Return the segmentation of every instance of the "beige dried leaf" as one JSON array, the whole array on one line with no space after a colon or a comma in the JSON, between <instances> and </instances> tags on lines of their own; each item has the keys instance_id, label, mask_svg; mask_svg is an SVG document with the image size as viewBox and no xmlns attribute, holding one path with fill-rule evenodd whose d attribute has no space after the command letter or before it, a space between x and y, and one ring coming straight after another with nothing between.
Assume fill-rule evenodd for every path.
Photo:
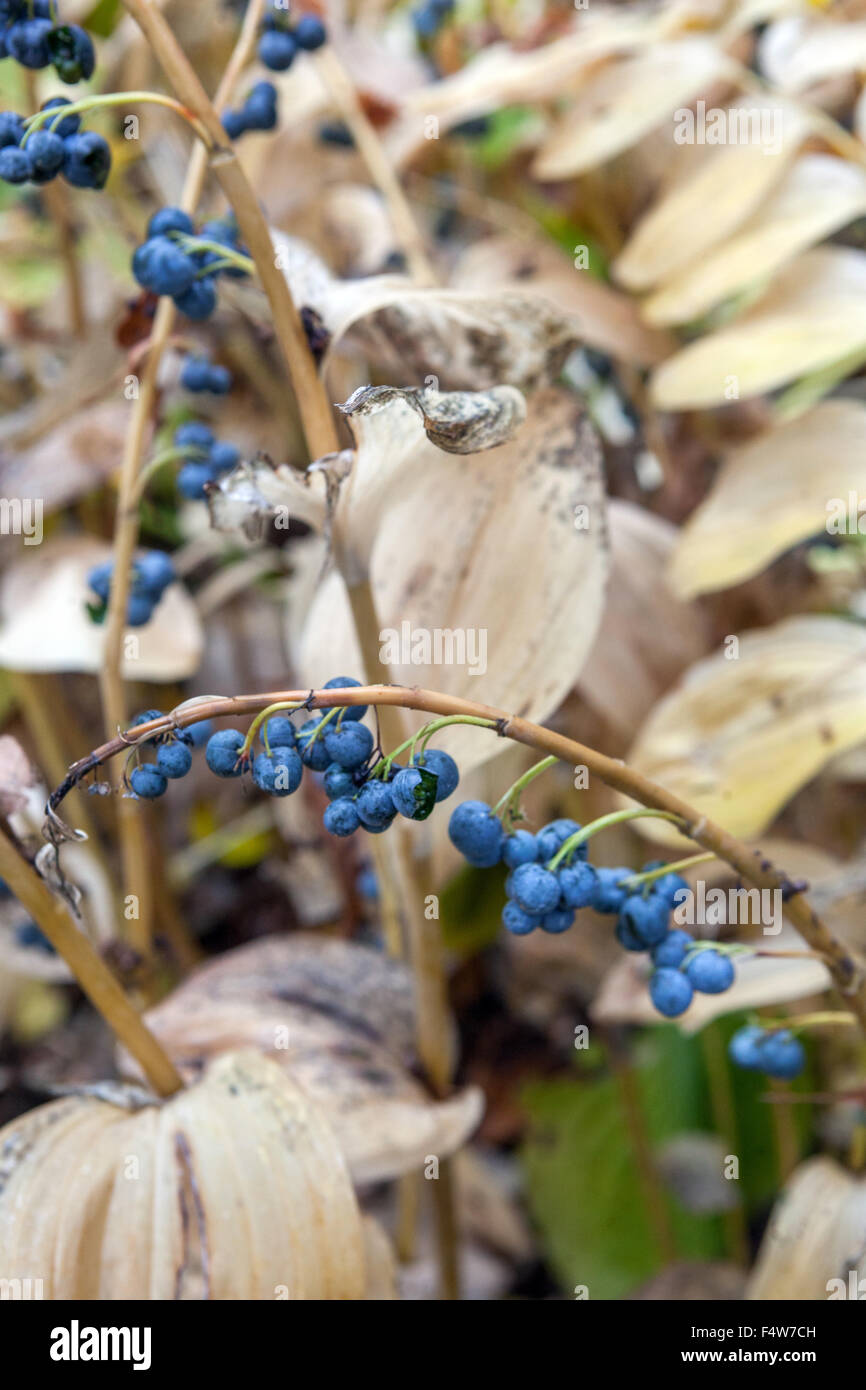
<instances>
[{"instance_id":1,"label":"beige dried leaf","mask_svg":"<svg viewBox=\"0 0 866 1390\"><path fill-rule=\"evenodd\" d=\"M731 236L753 214L784 174L809 130L809 117L795 104L774 98L748 97L724 107L726 121L739 121L747 132L756 131L759 137L762 123L769 122L773 132L778 121L778 143L772 150L758 138L706 149L703 159L640 220L613 266L615 278L632 291L645 290L673 276L679 278L687 266L695 276L701 272L706 254L715 247L727 247ZM707 205L713 206L713 216L707 216Z\"/></svg>"},{"instance_id":2,"label":"beige dried leaf","mask_svg":"<svg viewBox=\"0 0 866 1390\"><path fill-rule=\"evenodd\" d=\"M577 99L543 145L531 167L534 177L551 181L573 177L622 153L716 82L736 77L736 65L710 38L690 37L674 42L657 42L638 55L607 64L580 89Z\"/></svg>"},{"instance_id":3,"label":"beige dried leaf","mask_svg":"<svg viewBox=\"0 0 866 1390\"><path fill-rule=\"evenodd\" d=\"M866 253L848 248L827 245L797 256L777 277L767 294L732 324L689 345L657 368L651 379L651 396L660 409L681 410L719 406L731 398L735 387L737 399L755 396L840 360L856 350L866 348L866 320L861 309L866 291Z\"/></svg>"},{"instance_id":4,"label":"beige dried leaf","mask_svg":"<svg viewBox=\"0 0 866 1390\"><path fill-rule=\"evenodd\" d=\"M759 834L801 786L807 783L838 753L866 739L866 631L836 617L798 616L737 637L737 649L731 646L697 663L651 713L627 756L631 767L655 780L742 839ZM684 843L667 822L646 819L638 823L642 834L662 843Z\"/></svg>"},{"instance_id":5,"label":"beige dried leaf","mask_svg":"<svg viewBox=\"0 0 866 1390\"><path fill-rule=\"evenodd\" d=\"M476 698L482 675L485 700L539 721L547 717L577 680L598 626L607 568L605 507L597 439L577 400L563 391L545 390L529 398L527 418L514 439L496 450L468 456L445 454L426 439L417 413L402 399L357 410L349 418L356 439L355 468L341 496L334 523L349 574L369 574L381 630L381 659L390 666L393 680ZM326 679L335 669L361 670L345 587L335 573L318 588L297 643L298 667L306 684ZM456 726L442 732L441 741L467 771L495 753L496 741Z\"/></svg>"},{"instance_id":6,"label":"beige dried leaf","mask_svg":"<svg viewBox=\"0 0 866 1390\"><path fill-rule=\"evenodd\" d=\"M185 1300L362 1299L367 1288L362 1220L341 1151L323 1111L273 1062L252 1051L217 1057L202 1080L163 1103L131 1112L90 1096L69 1097L32 1110L0 1131L0 1242L4 1278L42 1278L48 1300Z\"/></svg>"},{"instance_id":7,"label":"beige dried leaf","mask_svg":"<svg viewBox=\"0 0 866 1390\"><path fill-rule=\"evenodd\" d=\"M469 1087L443 1102L434 1101L409 1071L415 1064L411 977L404 966L366 947L309 933L295 933L290 936L265 938L227 953L201 968L145 1017L184 1075L197 1076L212 1057L250 1046L272 1057L328 1118L356 1183L380 1181L422 1168L426 1154L450 1155L465 1142L481 1118L483 1103L479 1090Z\"/></svg>"},{"instance_id":8,"label":"beige dried leaf","mask_svg":"<svg viewBox=\"0 0 866 1390\"><path fill-rule=\"evenodd\" d=\"M632 503L614 499L607 504L611 542L611 569L602 621L594 644L578 684L578 691L604 718L630 737L671 683L707 650L706 626L698 610L674 597L665 581L665 571L677 539L677 527Z\"/></svg>"},{"instance_id":9,"label":"beige dried leaf","mask_svg":"<svg viewBox=\"0 0 866 1390\"><path fill-rule=\"evenodd\" d=\"M472 454L499 447L512 438L526 417L526 404L522 393L509 386L499 386L485 392L455 392L443 393L431 388L406 390L401 388L364 386L359 388L340 409L346 417L384 406L395 400L403 400L419 413L427 439L445 452L459 454Z\"/></svg>"},{"instance_id":10,"label":"beige dried leaf","mask_svg":"<svg viewBox=\"0 0 866 1390\"><path fill-rule=\"evenodd\" d=\"M791 258L866 213L866 170L850 162L830 155L812 154L800 157L754 215L729 238L661 286L644 302L642 311L648 323L665 326L697 319L725 300L774 275Z\"/></svg>"},{"instance_id":11,"label":"beige dried leaf","mask_svg":"<svg viewBox=\"0 0 866 1390\"><path fill-rule=\"evenodd\" d=\"M775 87L792 92L801 91L829 77L842 73L855 73L866 67L866 22L841 23L838 19L813 14L808 18L804 16L786 17L769 26L760 38L757 53L760 71Z\"/></svg>"},{"instance_id":12,"label":"beige dried leaf","mask_svg":"<svg viewBox=\"0 0 866 1390\"><path fill-rule=\"evenodd\" d=\"M35 772L26 754L18 741L10 735L2 735L0 739L0 814L7 817L27 806L29 792L36 782Z\"/></svg>"},{"instance_id":13,"label":"beige dried leaf","mask_svg":"<svg viewBox=\"0 0 866 1390\"><path fill-rule=\"evenodd\" d=\"M90 620L85 604L94 600L86 582L89 569L110 557L110 549L100 542L78 537L48 541L14 561L3 574L0 590L0 665L12 670L96 673L101 669L105 627ZM169 586L146 627L130 629L137 639L137 652L125 656L123 672L125 679L164 682L186 679L197 670L203 646L203 635L195 606L180 583Z\"/></svg>"},{"instance_id":14,"label":"beige dried leaf","mask_svg":"<svg viewBox=\"0 0 866 1390\"><path fill-rule=\"evenodd\" d=\"M129 406L114 399L88 407L50 429L32 442L24 444L13 438L7 443L0 433L0 495L9 499L40 499L45 513L60 509L100 484L117 468L121 457L128 421ZM76 380L63 380L52 387L55 392L71 391L73 400L81 400L82 388L76 376ZM91 373L101 370L88 351L81 355ZM103 384L105 377L101 373L97 378Z\"/></svg>"},{"instance_id":15,"label":"beige dried leaf","mask_svg":"<svg viewBox=\"0 0 866 1390\"><path fill-rule=\"evenodd\" d=\"M866 1181L850 1173L826 1156L809 1159L795 1170L777 1202L747 1286L746 1299L761 1301L820 1301L850 1297L849 1273L854 1272L855 1299L859 1297L859 1281L866 1272Z\"/></svg>"},{"instance_id":16,"label":"beige dried leaf","mask_svg":"<svg viewBox=\"0 0 866 1390\"><path fill-rule=\"evenodd\" d=\"M716 477L711 492L681 528L668 573L675 592L684 597L720 590L759 573L778 556L797 543L826 530L829 503L836 499L841 503L840 522L847 516L850 497L866 494L866 406L852 399L827 399L793 421L771 428L729 453Z\"/></svg>"}]
</instances>

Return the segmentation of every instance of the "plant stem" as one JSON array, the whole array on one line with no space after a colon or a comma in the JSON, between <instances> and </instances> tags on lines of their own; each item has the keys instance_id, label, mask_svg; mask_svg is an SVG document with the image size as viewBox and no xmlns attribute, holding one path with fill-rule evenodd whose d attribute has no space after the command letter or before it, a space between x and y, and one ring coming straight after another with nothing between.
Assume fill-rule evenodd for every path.
<instances>
[{"instance_id":1,"label":"plant stem","mask_svg":"<svg viewBox=\"0 0 866 1390\"><path fill-rule=\"evenodd\" d=\"M164 94L147 91L132 91L106 94L82 98L59 109L52 108L37 112L27 119L25 133L21 142L24 149L30 135L47 123L52 131L68 116L117 105L152 104L163 106L174 111L190 124L200 139L210 144L208 132L200 121L178 101Z\"/></svg>"},{"instance_id":2,"label":"plant stem","mask_svg":"<svg viewBox=\"0 0 866 1390\"><path fill-rule=\"evenodd\" d=\"M715 853L710 852L703 852L661 866L645 872L636 873L621 881L622 885L631 889L645 885L665 876L669 873L677 873L682 870L716 859Z\"/></svg>"},{"instance_id":3,"label":"plant stem","mask_svg":"<svg viewBox=\"0 0 866 1390\"><path fill-rule=\"evenodd\" d=\"M494 813L498 814L501 809L512 802L516 803L523 789L536 777L555 764L558 760L554 756L550 756L537 763L514 782L506 791L493 808Z\"/></svg>"},{"instance_id":4,"label":"plant stem","mask_svg":"<svg viewBox=\"0 0 866 1390\"><path fill-rule=\"evenodd\" d=\"M154 1090L161 1096L167 1096L182 1088L183 1082L174 1065L126 997L120 985L89 941L74 925L65 909L53 895L32 867L17 851L5 833L0 830L0 874L69 967L81 987L122 1044L138 1063Z\"/></svg>"},{"instance_id":5,"label":"plant stem","mask_svg":"<svg viewBox=\"0 0 866 1390\"><path fill-rule=\"evenodd\" d=\"M688 803L622 762L554 731L498 709L459 697L414 687L376 685L323 691L281 691L197 701L194 707L136 728L136 736L170 731L173 717L181 728L199 720L254 713L277 701L309 701L310 707L369 704L400 707L437 715L469 714L493 721L496 734L573 764L580 763L615 790L681 824L685 835L729 864L742 877L758 887L781 891L787 917L811 946L825 957L837 988L848 997L862 1029L866 1032L866 979L843 943L837 940L809 904L808 900L785 873L776 869L761 852L748 847ZM126 749L126 741L118 735L75 764L48 802L52 813L65 794L93 768Z\"/></svg>"},{"instance_id":6,"label":"plant stem","mask_svg":"<svg viewBox=\"0 0 866 1390\"><path fill-rule=\"evenodd\" d=\"M682 817L665 812L657 812L647 809L627 809L604 815L585 825L566 840L548 864L549 871L554 871L562 860L568 857L573 850L597 834L611 826L635 819L648 817L672 820L679 823Z\"/></svg>"}]
</instances>

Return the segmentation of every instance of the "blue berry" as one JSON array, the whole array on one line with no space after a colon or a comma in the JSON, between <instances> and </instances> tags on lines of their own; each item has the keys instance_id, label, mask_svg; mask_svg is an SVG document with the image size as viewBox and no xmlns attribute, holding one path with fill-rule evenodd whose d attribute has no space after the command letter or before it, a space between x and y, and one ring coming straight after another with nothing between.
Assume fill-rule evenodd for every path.
<instances>
[{"instance_id":1,"label":"blue berry","mask_svg":"<svg viewBox=\"0 0 866 1390\"><path fill-rule=\"evenodd\" d=\"M236 140L246 132L248 128L245 111L228 108L221 113L221 123L229 139Z\"/></svg>"},{"instance_id":2,"label":"blue berry","mask_svg":"<svg viewBox=\"0 0 866 1390\"><path fill-rule=\"evenodd\" d=\"M324 736L314 737L321 723L321 719L318 715L303 724L297 734L297 742L303 763L315 771L324 771L331 761L336 761L328 755Z\"/></svg>"},{"instance_id":3,"label":"blue berry","mask_svg":"<svg viewBox=\"0 0 866 1390\"><path fill-rule=\"evenodd\" d=\"M339 676L329 680L322 688L323 690L359 688L363 682L353 678L343 676ZM367 712L368 706L364 705L343 707L342 722L362 720ZM322 707L321 714L326 714L330 712L331 707Z\"/></svg>"},{"instance_id":4,"label":"blue berry","mask_svg":"<svg viewBox=\"0 0 866 1390\"><path fill-rule=\"evenodd\" d=\"M265 724L265 735L269 746L276 744L292 747L296 744L296 731L292 721L288 717L277 715L268 719Z\"/></svg>"},{"instance_id":5,"label":"blue berry","mask_svg":"<svg viewBox=\"0 0 866 1390\"><path fill-rule=\"evenodd\" d=\"M356 881L356 890L362 898L373 900L377 899L379 895L378 882L374 870L366 866L358 873Z\"/></svg>"},{"instance_id":6,"label":"blue berry","mask_svg":"<svg viewBox=\"0 0 866 1390\"><path fill-rule=\"evenodd\" d=\"M135 717L130 727L135 728L163 717L163 712L156 709L150 709L142 712ZM145 741L141 746L156 746L158 736Z\"/></svg>"},{"instance_id":7,"label":"blue berry","mask_svg":"<svg viewBox=\"0 0 866 1390\"><path fill-rule=\"evenodd\" d=\"M536 862L538 857L538 846L536 837L531 833L521 828L503 838L501 853L502 862L512 869L516 868L525 863Z\"/></svg>"},{"instance_id":8,"label":"blue berry","mask_svg":"<svg viewBox=\"0 0 866 1390\"><path fill-rule=\"evenodd\" d=\"M16 113L3 110L0 114L0 149L9 146L18 146L25 133L24 119Z\"/></svg>"},{"instance_id":9,"label":"blue berry","mask_svg":"<svg viewBox=\"0 0 866 1390\"><path fill-rule=\"evenodd\" d=\"M206 486L215 482L215 475L209 463L192 462L183 465L177 473L176 481L178 489L182 496L193 501L199 501L206 497Z\"/></svg>"},{"instance_id":10,"label":"blue berry","mask_svg":"<svg viewBox=\"0 0 866 1390\"><path fill-rule=\"evenodd\" d=\"M30 159L32 168L31 177L34 182L39 184L48 182L55 177L63 165L66 151L63 139L59 135L40 129L32 134L27 143L26 152Z\"/></svg>"},{"instance_id":11,"label":"blue berry","mask_svg":"<svg viewBox=\"0 0 866 1390\"><path fill-rule=\"evenodd\" d=\"M597 873L591 864L578 860L575 864L560 866L557 872L562 905L573 911L593 904L597 890Z\"/></svg>"},{"instance_id":12,"label":"blue berry","mask_svg":"<svg viewBox=\"0 0 866 1390\"><path fill-rule=\"evenodd\" d=\"M165 551L149 550L137 557L134 563L135 573L138 584L144 589L160 596L164 591L176 578L174 567L170 557Z\"/></svg>"},{"instance_id":13,"label":"blue berry","mask_svg":"<svg viewBox=\"0 0 866 1390\"><path fill-rule=\"evenodd\" d=\"M559 934L567 930L574 924L575 916L574 910L566 907L557 907L543 916L540 923L542 930L551 934Z\"/></svg>"},{"instance_id":14,"label":"blue berry","mask_svg":"<svg viewBox=\"0 0 866 1390\"><path fill-rule=\"evenodd\" d=\"M227 472L234 468L240 460L240 450L234 445L224 441L217 441L211 448L208 461L215 474Z\"/></svg>"},{"instance_id":15,"label":"blue berry","mask_svg":"<svg viewBox=\"0 0 866 1390\"><path fill-rule=\"evenodd\" d=\"M469 800L459 804L451 814L448 831L451 841L471 865L481 868L491 867L499 861L503 836L502 823L493 813L489 805L480 801Z\"/></svg>"},{"instance_id":16,"label":"blue berry","mask_svg":"<svg viewBox=\"0 0 866 1390\"><path fill-rule=\"evenodd\" d=\"M515 935L527 935L540 925L538 918L527 913L513 900L509 900L505 904L502 911L502 921L507 930Z\"/></svg>"},{"instance_id":17,"label":"blue berry","mask_svg":"<svg viewBox=\"0 0 866 1390\"><path fill-rule=\"evenodd\" d=\"M735 974L734 967L730 958L713 949L705 949L694 954L685 966L685 971L694 989L703 993L718 994L727 990L733 983Z\"/></svg>"},{"instance_id":18,"label":"blue berry","mask_svg":"<svg viewBox=\"0 0 866 1390\"><path fill-rule=\"evenodd\" d=\"M169 743L160 745L158 749L156 763L158 769L163 776L169 779L176 779L184 777L189 771L192 764L192 755L189 748L183 743L174 741Z\"/></svg>"},{"instance_id":19,"label":"blue berry","mask_svg":"<svg viewBox=\"0 0 866 1390\"><path fill-rule=\"evenodd\" d=\"M687 952L693 944L693 938L690 933L679 929L670 930L667 935L652 951L652 958L655 965L659 967L678 968L684 960Z\"/></svg>"},{"instance_id":20,"label":"blue berry","mask_svg":"<svg viewBox=\"0 0 866 1390\"><path fill-rule=\"evenodd\" d=\"M354 800L348 797L342 797L331 802L324 812L323 822L326 829L331 833L339 837L345 837L351 835L361 824L358 809Z\"/></svg>"},{"instance_id":21,"label":"blue berry","mask_svg":"<svg viewBox=\"0 0 866 1390\"><path fill-rule=\"evenodd\" d=\"M217 292L211 277L204 277L196 280L183 292L173 295L176 307L190 319L197 322L202 321L213 313L217 304Z\"/></svg>"},{"instance_id":22,"label":"blue berry","mask_svg":"<svg viewBox=\"0 0 866 1390\"><path fill-rule=\"evenodd\" d=\"M100 134L90 131L83 131L68 137L64 140L65 154L63 177L73 186L83 188L102 189L107 181L111 166L111 153L109 145Z\"/></svg>"},{"instance_id":23,"label":"blue berry","mask_svg":"<svg viewBox=\"0 0 866 1390\"><path fill-rule=\"evenodd\" d=\"M554 856L567 839L581 829L580 823L568 818L560 818L548 824L538 832L537 837L539 848L539 862L546 863ZM579 859L586 859L588 854L588 845L584 842L574 853Z\"/></svg>"},{"instance_id":24,"label":"blue berry","mask_svg":"<svg viewBox=\"0 0 866 1390\"><path fill-rule=\"evenodd\" d=\"M47 37L47 46L51 62L62 81L70 84L89 80L95 68L95 51L92 39L86 31L77 24L54 26Z\"/></svg>"},{"instance_id":25,"label":"blue berry","mask_svg":"<svg viewBox=\"0 0 866 1390\"><path fill-rule=\"evenodd\" d=\"M400 814L411 820L424 820L431 813L435 797L435 791L426 784L424 774L420 768L411 766L399 771L392 784L392 794L395 806ZM357 725L352 727L365 727Z\"/></svg>"},{"instance_id":26,"label":"blue berry","mask_svg":"<svg viewBox=\"0 0 866 1390\"><path fill-rule=\"evenodd\" d=\"M759 1048L761 1069L770 1076L782 1080L793 1079L803 1070L806 1060L805 1050L799 1040L793 1036L789 1030L780 1030L767 1033Z\"/></svg>"},{"instance_id":27,"label":"blue berry","mask_svg":"<svg viewBox=\"0 0 866 1390\"><path fill-rule=\"evenodd\" d=\"M303 773L303 767L296 749L289 746L271 745L271 754L261 753L256 756L253 762L253 780L258 788L272 795L286 796L295 792L301 784Z\"/></svg>"},{"instance_id":28,"label":"blue berry","mask_svg":"<svg viewBox=\"0 0 866 1390\"><path fill-rule=\"evenodd\" d=\"M189 448L200 449L209 453L215 442L215 437L211 429L200 421L190 421L178 427L175 431L172 442L179 448Z\"/></svg>"},{"instance_id":29,"label":"blue berry","mask_svg":"<svg viewBox=\"0 0 866 1390\"><path fill-rule=\"evenodd\" d=\"M206 719L187 726L178 736L186 739L192 746L197 748L205 745L213 734L213 725L211 720Z\"/></svg>"},{"instance_id":30,"label":"blue berry","mask_svg":"<svg viewBox=\"0 0 866 1390\"><path fill-rule=\"evenodd\" d=\"M143 799L154 799L163 795L167 788L167 780L156 764L150 763L144 763L132 770L129 780L131 787L136 796Z\"/></svg>"},{"instance_id":31,"label":"blue berry","mask_svg":"<svg viewBox=\"0 0 866 1390\"><path fill-rule=\"evenodd\" d=\"M664 939L668 931L669 908L667 904L652 895L646 897L639 891L629 895L625 900L620 911L620 919L643 944L646 949L658 944Z\"/></svg>"},{"instance_id":32,"label":"blue berry","mask_svg":"<svg viewBox=\"0 0 866 1390\"><path fill-rule=\"evenodd\" d=\"M74 113L59 120L53 118L44 128L48 128L64 139L79 132L81 118L79 114ZM63 97L56 97L45 101L40 109L44 111L49 110L59 110L63 107L71 104L69 98Z\"/></svg>"},{"instance_id":33,"label":"blue berry","mask_svg":"<svg viewBox=\"0 0 866 1390\"><path fill-rule=\"evenodd\" d=\"M206 745L206 762L211 771L221 777L230 778L239 777L244 769L239 759L240 751L244 742L244 735L232 728L219 731L211 736Z\"/></svg>"},{"instance_id":34,"label":"blue berry","mask_svg":"<svg viewBox=\"0 0 866 1390\"><path fill-rule=\"evenodd\" d=\"M326 41L327 35L325 26L318 16L311 14L306 14L301 16L293 30L294 38L299 48L306 51L314 51L323 45Z\"/></svg>"},{"instance_id":35,"label":"blue berry","mask_svg":"<svg viewBox=\"0 0 866 1390\"><path fill-rule=\"evenodd\" d=\"M155 605L152 597L144 594L139 594L132 592L129 597L127 605L126 621L130 627L140 627L146 625L151 619Z\"/></svg>"},{"instance_id":36,"label":"blue berry","mask_svg":"<svg viewBox=\"0 0 866 1390\"><path fill-rule=\"evenodd\" d=\"M0 179L11 184L23 184L31 178L32 168L30 158L26 150L11 145L0 149Z\"/></svg>"},{"instance_id":37,"label":"blue berry","mask_svg":"<svg viewBox=\"0 0 866 1390\"><path fill-rule=\"evenodd\" d=\"M244 105L242 114L246 129L266 131L275 128L277 121L277 93L272 83L265 81L256 84L247 96Z\"/></svg>"},{"instance_id":38,"label":"blue berry","mask_svg":"<svg viewBox=\"0 0 866 1390\"><path fill-rule=\"evenodd\" d=\"M746 1025L733 1034L728 1045L728 1053L732 1061L742 1068L749 1070L761 1070L762 1066L761 1053L761 1047L766 1035L764 1030L761 1026Z\"/></svg>"},{"instance_id":39,"label":"blue berry","mask_svg":"<svg viewBox=\"0 0 866 1390\"><path fill-rule=\"evenodd\" d=\"M390 785L379 779L371 779L361 787L356 800L357 810L361 824L369 830L377 831L386 828L393 820L396 813Z\"/></svg>"},{"instance_id":40,"label":"blue berry","mask_svg":"<svg viewBox=\"0 0 866 1390\"><path fill-rule=\"evenodd\" d=\"M633 871L625 867L611 868L602 867L597 869L597 886L593 907L597 912L607 914L619 913L628 895L628 890L622 886L623 881L630 876Z\"/></svg>"},{"instance_id":41,"label":"blue berry","mask_svg":"<svg viewBox=\"0 0 866 1390\"><path fill-rule=\"evenodd\" d=\"M682 903L685 899L683 895L689 895L691 891L687 882L678 873L668 873L653 882L653 892L667 902L671 908Z\"/></svg>"},{"instance_id":42,"label":"blue berry","mask_svg":"<svg viewBox=\"0 0 866 1390\"><path fill-rule=\"evenodd\" d=\"M203 392L209 390L210 364L207 359L192 356L185 359L181 373L181 384L188 390L194 392Z\"/></svg>"},{"instance_id":43,"label":"blue berry","mask_svg":"<svg viewBox=\"0 0 866 1390\"><path fill-rule=\"evenodd\" d=\"M685 1012L693 999L693 988L688 978L680 970L663 967L655 971L651 977L649 985L650 996L655 1007L664 1017L676 1017Z\"/></svg>"},{"instance_id":44,"label":"blue berry","mask_svg":"<svg viewBox=\"0 0 866 1390\"><path fill-rule=\"evenodd\" d=\"M26 11L26 0L0 0L0 23L5 25L9 24L22 16Z\"/></svg>"},{"instance_id":45,"label":"blue berry","mask_svg":"<svg viewBox=\"0 0 866 1390\"><path fill-rule=\"evenodd\" d=\"M158 210L152 215L147 225L147 239L166 236L171 232L193 235L195 231L194 223L190 215L182 209L174 206L168 206Z\"/></svg>"},{"instance_id":46,"label":"blue berry","mask_svg":"<svg viewBox=\"0 0 866 1390\"><path fill-rule=\"evenodd\" d=\"M193 283L195 268L189 256L168 237L160 236L150 239L139 248L133 259L133 273L144 287L160 295L170 295L183 292Z\"/></svg>"},{"instance_id":47,"label":"blue berry","mask_svg":"<svg viewBox=\"0 0 866 1390\"><path fill-rule=\"evenodd\" d=\"M511 895L520 907L531 915L542 916L559 906L560 889L558 880L555 874L543 868L541 864L530 863L521 865L513 871Z\"/></svg>"},{"instance_id":48,"label":"blue berry","mask_svg":"<svg viewBox=\"0 0 866 1390\"><path fill-rule=\"evenodd\" d=\"M326 794L331 801L341 798L352 797L357 790L352 774L337 763L332 763L324 772L323 783Z\"/></svg>"},{"instance_id":49,"label":"blue berry","mask_svg":"<svg viewBox=\"0 0 866 1390\"><path fill-rule=\"evenodd\" d=\"M617 921L615 932L616 939L625 950L632 952L643 952L647 950L646 945L633 929L621 916Z\"/></svg>"},{"instance_id":50,"label":"blue berry","mask_svg":"<svg viewBox=\"0 0 866 1390\"><path fill-rule=\"evenodd\" d=\"M433 749L428 749L416 759L417 765L423 767L437 775L438 781L435 798L437 804L453 794L459 783L459 770L455 761L449 754L441 750Z\"/></svg>"},{"instance_id":51,"label":"blue berry","mask_svg":"<svg viewBox=\"0 0 866 1390\"><path fill-rule=\"evenodd\" d=\"M48 42L53 26L50 20L34 18L22 20L12 24L6 32L5 39L8 54L23 66L35 70L47 67L51 60Z\"/></svg>"},{"instance_id":52,"label":"blue berry","mask_svg":"<svg viewBox=\"0 0 866 1390\"><path fill-rule=\"evenodd\" d=\"M50 941L33 921L29 921L20 924L16 927L14 932L16 944L24 948L34 948L51 955L56 954L56 950Z\"/></svg>"},{"instance_id":53,"label":"blue berry","mask_svg":"<svg viewBox=\"0 0 866 1390\"><path fill-rule=\"evenodd\" d=\"M278 30L270 30L263 34L258 45L258 58L268 68L275 71L284 71L290 68L296 54L298 46L292 34L286 31Z\"/></svg>"}]
</instances>

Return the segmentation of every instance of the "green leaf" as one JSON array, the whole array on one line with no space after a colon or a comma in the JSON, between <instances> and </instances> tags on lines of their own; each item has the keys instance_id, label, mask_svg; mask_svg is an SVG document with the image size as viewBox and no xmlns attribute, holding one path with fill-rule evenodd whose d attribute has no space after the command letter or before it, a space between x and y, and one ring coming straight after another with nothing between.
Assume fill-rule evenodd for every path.
<instances>
[{"instance_id":1,"label":"green leaf","mask_svg":"<svg viewBox=\"0 0 866 1390\"><path fill-rule=\"evenodd\" d=\"M110 36L116 27L122 12L122 0L97 0L97 2L81 23L93 36L106 37Z\"/></svg>"},{"instance_id":2,"label":"green leaf","mask_svg":"<svg viewBox=\"0 0 866 1390\"><path fill-rule=\"evenodd\" d=\"M426 819L431 813L435 804L436 793L438 788L438 775L426 768L417 765L416 769L419 773L421 779L418 785L414 788L413 797L416 809L412 819L418 821Z\"/></svg>"}]
</instances>

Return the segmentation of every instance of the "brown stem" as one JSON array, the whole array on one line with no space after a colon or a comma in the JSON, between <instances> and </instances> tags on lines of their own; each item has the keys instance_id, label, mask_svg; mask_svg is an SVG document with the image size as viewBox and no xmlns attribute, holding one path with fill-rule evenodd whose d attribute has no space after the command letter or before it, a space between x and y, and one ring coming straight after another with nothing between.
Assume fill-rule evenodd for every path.
<instances>
[{"instance_id":1,"label":"brown stem","mask_svg":"<svg viewBox=\"0 0 866 1390\"><path fill-rule=\"evenodd\" d=\"M0 874L67 964L81 987L122 1044L137 1061L154 1090L161 1096L167 1096L182 1088L183 1082L171 1061L131 1004L117 981L89 941L74 925L65 909L53 895L32 867L17 851L5 833L0 830Z\"/></svg>"},{"instance_id":2,"label":"brown stem","mask_svg":"<svg viewBox=\"0 0 866 1390\"><path fill-rule=\"evenodd\" d=\"M191 707L135 729L135 738L143 738L203 719L256 713L277 702L307 702L311 709L333 705L397 706L439 716L464 715L492 721L497 734L574 765L584 766L606 784L643 805L672 814L681 821L683 833L730 864L735 871L757 887L781 891L785 913L813 949L822 953L837 986L848 999L862 1029L866 1032L866 978L843 944L837 940L811 907L804 893L796 890L789 876L775 868L761 852L749 848L680 798L620 761L556 732L496 708L458 697L418 688L378 685L320 692L282 691L204 700ZM68 791L93 768L124 750L129 742L118 735L72 767L66 780L53 794L48 806L53 811Z\"/></svg>"}]
</instances>

